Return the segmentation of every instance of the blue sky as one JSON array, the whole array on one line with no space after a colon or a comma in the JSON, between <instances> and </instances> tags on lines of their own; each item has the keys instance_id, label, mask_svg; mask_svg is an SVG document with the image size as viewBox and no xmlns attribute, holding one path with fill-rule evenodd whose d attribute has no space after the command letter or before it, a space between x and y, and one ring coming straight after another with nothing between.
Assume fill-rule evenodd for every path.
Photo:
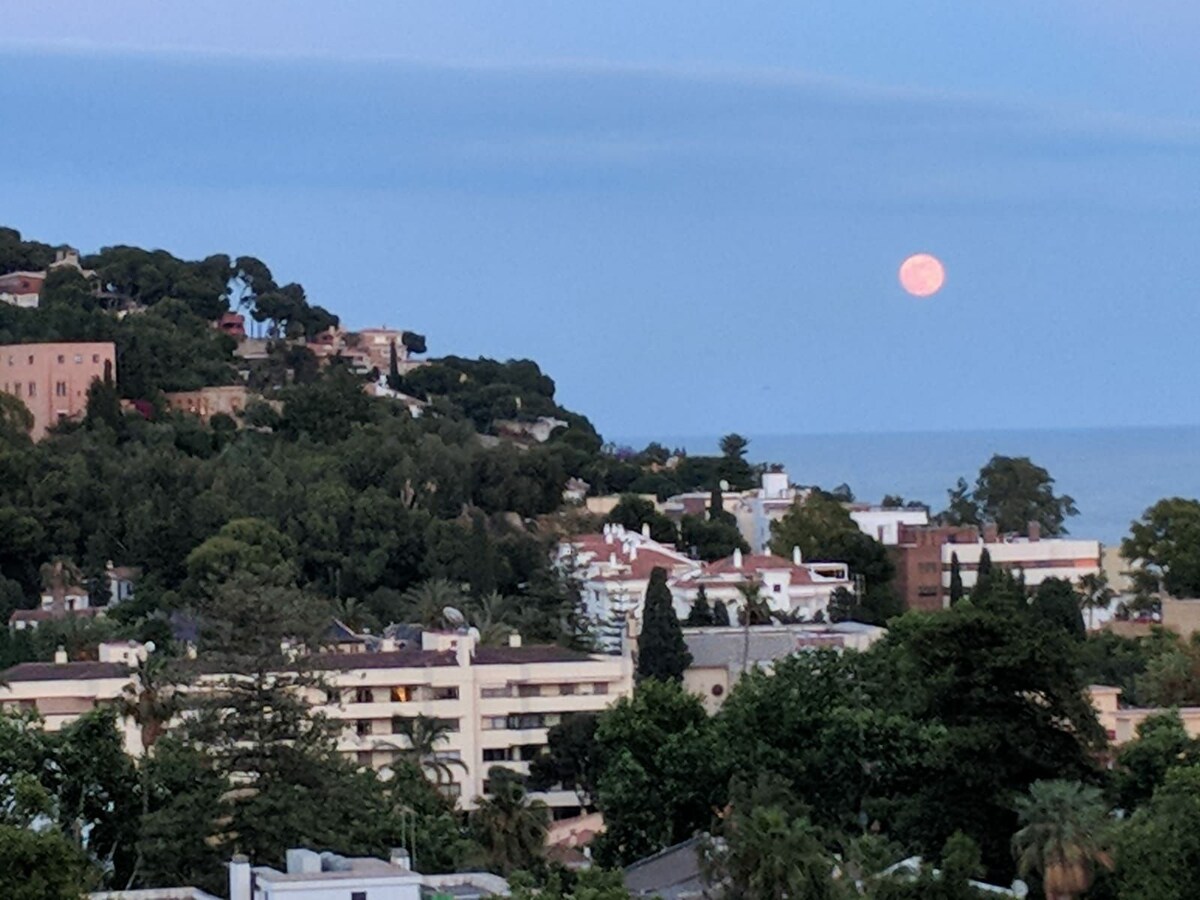
<instances>
[{"instance_id":1,"label":"blue sky","mask_svg":"<svg viewBox=\"0 0 1200 900\"><path fill-rule=\"evenodd\" d=\"M1200 93L1200 5L1179 0L969 3L958 0L775 2L346 2L333 4L115 1L11 4L0 37L0 119L9 135L0 154L1 221L35 238L93 249L112 242L162 246L184 256L254 253L355 327L384 323L427 333L432 353L536 358L558 383L561 398L610 434L794 433L1200 423L1196 337L1200 316ZM935 252L948 267L947 287L932 300L909 299L896 285L896 266L914 251Z\"/></svg>"}]
</instances>

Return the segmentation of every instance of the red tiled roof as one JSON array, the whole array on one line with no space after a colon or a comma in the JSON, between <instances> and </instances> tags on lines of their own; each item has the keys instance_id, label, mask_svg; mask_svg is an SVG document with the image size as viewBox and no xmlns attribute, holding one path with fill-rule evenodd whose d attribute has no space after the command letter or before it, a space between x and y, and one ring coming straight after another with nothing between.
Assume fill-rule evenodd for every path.
<instances>
[{"instance_id":1,"label":"red tiled roof","mask_svg":"<svg viewBox=\"0 0 1200 900\"><path fill-rule=\"evenodd\" d=\"M684 583L691 584L699 583L709 579L716 579L728 576L741 576L748 579L759 575L764 572L788 571L791 584L798 585L814 584L810 571L803 566L798 566L788 559L768 554L745 554L740 568L735 566L735 558L731 556L704 565L698 576L689 579Z\"/></svg>"},{"instance_id":2,"label":"red tiled roof","mask_svg":"<svg viewBox=\"0 0 1200 900\"><path fill-rule=\"evenodd\" d=\"M22 663L0 673L0 681L12 683L17 682L67 680L84 680L106 678L124 678L131 672L130 667L122 663L85 661L81 662L55 663L39 662Z\"/></svg>"},{"instance_id":3,"label":"red tiled roof","mask_svg":"<svg viewBox=\"0 0 1200 900\"><path fill-rule=\"evenodd\" d=\"M635 559L619 537L614 536L611 543L606 542L604 534L589 534L576 537L571 542L577 552L594 553L594 564L603 565L614 555L618 565L627 567L628 571L621 574L605 576L614 580L647 580L654 567L662 567L670 573L674 568L696 564L683 554L666 545L649 546L643 543L635 544L636 554Z\"/></svg>"}]
</instances>

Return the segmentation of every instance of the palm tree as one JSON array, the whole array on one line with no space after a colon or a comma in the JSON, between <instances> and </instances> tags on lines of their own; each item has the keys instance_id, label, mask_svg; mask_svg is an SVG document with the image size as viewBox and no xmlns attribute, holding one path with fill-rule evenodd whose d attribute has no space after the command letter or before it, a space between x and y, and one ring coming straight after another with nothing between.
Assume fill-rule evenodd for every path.
<instances>
[{"instance_id":1,"label":"palm tree","mask_svg":"<svg viewBox=\"0 0 1200 900\"><path fill-rule=\"evenodd\" d=\"M1093 628L1093 614L1096 609L1107 609L1115 594L1108 582L1107 575L1101 570L1095 573L1089 573L1079 577L1078 588L1080 595L1080 606L1088 612L1088 630Z\"/></svg>"},{"instance_id":2,"label":"palm tree","mask_svg":"<svg viewBox=\"0 0 1200 900\"><path fill-rule=\"evenodd\" d=\"M533 867L543 855L545 840L550 818L548 807L540 801L530 801L518 776L509 770L494 766L489 772L491 796L478 799L476 808L470 815L471 828L483 849L488 868L505 876L516 870L527 870Z\"/></svg>"},{"instance_id":3,"label":"palm tree","mask_svg":"<svg viewBox=\"0 0 1200 900\"><path fill-rule=\"evenodd\" d=\"M469 622L479 633L478 644L485 646L505 646L509 638L514 632L513 626L507 621L514 612L510 599L494 591L470 604L467 613Z\"/></svg>"},{"instance_id":4,"label":"palm tree","mask_svg":"<svg viewBox=\"0 0 1200 900\"><path fill-rule=\"evenodd\" d=\"M704 869L709 880L725 885L719 896L739 900L783 900L787 898L810 898L818 900L842 896L834 877L834 860L822 845L818 831L806 818L789 816L785 810L777 806L759 806L745 812L735 810L727 820L724 846L714 844L707 848Z\"/></svg>"},{"instance_id":5,"label":"palm tree","mask_svg":"<svg viewBox=\"0 0 1200 900\"><path fill-rule=\"evenodd\" d=\"M1109 822L1101 791L1097 788L1069 780L1035 781L1028 796L1018 800L1017 810L1022 827L1012 838L1013 851L1022 877L1034 872L1041 875L1045 900L1073 900L1089 888L1094 878L1096 863L1111 869L1112 860L1108 852Z\"/></svg>"},{"instance_id":6,"label":"palm tree","mask_svg":"<svg viewBox=\"0 0 1200 900\"><path fill-rule=\"evenodd\" d=\"M420 714L416 716L395 720L395 732L406 739L408 746L402 747L386 742L387 746L395 747L402 755L410 759L424 771L432 774L436 784L440 786L453 781L453 768L457 767L467 772L466 764L460 759L454 759L438 756L437 747L449 739L450 727L442 720Z\"/></svg>"},{"instance_id":7,"label":"palm tree","mask_svg":"<svg viewBox=\"0 0 1200 900\"><path fill-rule=\"evenodd\" d=\"M372 618L370 612L357 597L339 597L334 601L333 608L334 617L351 629L361 630L362 626L370 623Z\"/></svg>"},{"instance_id":8,"label":"palm tree","mask_svg":"<svg viewBox=\"0 0 1200 900\"><path fill-rule=\"evenodd\" d=\"M460 608L464 603L466 596L461 586L446 579L439 578L428 580L406 591L403 597L408 606L410 616L418 623L426 627L434 628L446 626L444 611L446 607Z\"/></svg>"}]
</instances>

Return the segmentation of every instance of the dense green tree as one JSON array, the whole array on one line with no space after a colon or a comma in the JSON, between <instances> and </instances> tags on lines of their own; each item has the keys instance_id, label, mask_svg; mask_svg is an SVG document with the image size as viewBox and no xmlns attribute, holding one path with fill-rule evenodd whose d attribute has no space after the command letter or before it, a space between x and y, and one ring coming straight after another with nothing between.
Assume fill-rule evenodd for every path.
<instances>
[{"instance_id":1,"label":"dense green tree","mask_svg":"<svg viewBox=\"0 0 1200 900\"><path fill-rule=\"evenodd\" d=\"M1144 590L1165 591L1173 597L1188 598L1200 597L1200 501L1175 497L1161 500L1145 511L1142 517L1131 525L1130 536L1123 541L1121 553L1126 559L1135 560Z\"/></svg>"},{"instance_id":2,"label":"dense green tree","mask_svg":"<svg viewBox=\"0 0 1200 900\"><path fill-rule=\"evenodd\" d=\"M1162 707L1189 706L1200 704L1200 643L1194 638L1188 642L1175 642L1149 658L1144 671L1135 680L1137 697L1141 703Z\"/></svg>"},{"instance_id":3,"label":"dense green tree","mask_svg":"<svg viewBox=\"0 0 1200 900\"><path fill-rule=\"evenodd\" d=\"M552 873L545 883L539 884L529 873L519 872L509 879L513 900L632 900L632 896L625 887L621 872L592 867L580 871L570 878L562 873Z\"/></svg>"},{"instance_id":4,"label":"dense green tree","mask_svg":"<svg viewBox=\"0 0 1200 900\"><path fill-rule=\"evenodd\" d=\"M0 824L0 895L9 900L78 900L93 885L94 873L90 871L84 856L59 832L52 830L37 832L21 827Z\"/></svg>"},{"instance_id":5,"label":"dense green tree","mask_svg":"<svg viewBox=\"0 0 1200 900\"><path fill-rule=\"evenodd\" d=\"M528 786L533 790L540 791L550 790L560 786L564 789L577 791L582 805L590 805L595 792L595 762L593 752L599 717L594 713L580 712L566 715L560 723L551 727L547 735L547 750L531 762Z\"/></svg>"},{"instance_id":6,"label":"dense green tree","mask_svg":"<svg viewBox=\"0 0 1200 900\"><path fill-rule=\"evenodd\" d=\"M680 526L680 542L694 557L709 562L727 558L737 550L749 552L749 546L745 541L736 525L720 518L706 520L696 516L683 516Z\"/></svg>"},{"instance_id":7,"label":"dense green tree","mask_svg":"<svg viewBox=\"0 0 1200 900\"><path fill-rule=\"evenodd\" d=\"M519 777L510 770L502 767L492 767L488 774L490 794L480 800L470 815L471 830L482 848L486 867L491 871L504 875L520 870L528 870L540 866L544 855L545 837L550 820L549 810L542 801L529 799Z\"/></svg>"},{"instance_id":8,"label":"dense green tree","mask_svg":"<svg viewBox=\"0 0 1200 900\"><path fill-rule=\"evenodd\" d=\"M639 679L656 679L664 681L681 681L684 672L691 663L691 655L687 648L674 608L672 595L668 586L666 569L655 567L651 573L643 607L642 628L638 643L637 672Z\"/></svg>"},{"instance_id":9,"label":"dense green tree","mask_svg":"<svg viewBox=\"0 0 1200 900\"><path fill-rule=\"evenodd\" d=\"M960 561L956 552L952 552L951 557L949 595L949 601L951 606L955 605L964 597L964 591L962 578Z\"/></svg>"},{"instance_id":10,"label":"dense green tree","mask_svg":"<svg viewBox=\"0 0 1200 900\"><path fill-rule=\"evenodd\" d=\"M900 604L890 585L895 573L894 564L881 544L859 530L844 505L827 494L815 492L771 525L771 551L779 556L790 557L794 547L799 548L805 560L846 562L853 574L861 577L865 586L855 612L856 617L864 621L881 624L901 611Z\"/></svg>"},{"instance_id":11,"label":"dense green tree","mask_svg":"<svg viewBox=\"0 0 1200 900\"><path fill-rule=\"evenodd\" d=\"M1086 635L1086 631L1079 605L1079 596L1072 584L1065 579L1051 578L1042 582L1034 593L1029 608L1035 620L1043 623L1048 627L1057 627L1073 638L1082 641Z\"/></svg>"},{"instance_id":12,"label":"dense green tree","mask_svg":"<svg viewBox=\"0 0 1200 900\"><path fill-rule=\"evenodd\" d=\"M1037 522L1045 536L1058 536L1066 533L1065 520L1079 513L1072 498L1054 493L1054 480L1044 468L1035 464L1027 457L1009 457L996 454L981 469L972 490L962 478L950 492L949 507L941 516L948 523L981 525L985 522L994 522L1002 533L1024 533L1030 522Z\"/></svg>"},{"instance_id":13,"label":"dense green tree","mask_svg":"<svg viewBox=\"0 0 1200 900\"><path fill-rule=\"evenodd\" d=\"M880 664L880 701L920 722L935 722L945 731L907 803L896 811L896 832L933 854L956 829L978 841L990 873L1005 878L1011 873L1008 841L1018 826L1008 798L1040 780L1095 778L1093 755L1104 740L1076 671L1069 638L1060 631L1038 627L1026 617L962 606L936 616L910 615L894 622L888 636L871 655Z\"/></svg>"},{"instance_id":14,"label":"dense green tree","mask_svg":"<svg viewBox=\"0 0 1200 900\"><path fill-rule=\"evenodd\" d=\"M722 437L720 443L721 457L717 469L718 480L724 480L734 490L745 490L754 486L755 475L753 469L746 459L746 453L750 441L738 434L732 433Z\"/></svg>"},{"instance_id":15,"label":"dense green tree","mask_svg":"<svg viewBox=\"0 0 1200 900\"><path fill-rule=\"evenodd\" d=\"M1117 879L1121 897L1142 900L1190 900L1195 894L1195 873L1200 870L1200 769L1196 766L1180 766L1167 772L1165 783L1156 790L1149 803L1138 810L1119 835L1117 857Z\"/></svg>"},{"instance_id":16,"label":"dense green tree","mask_svg":"<svg viewBox=\"0 0 1200 900\"><path fill-rule=\"evenodd\" d=\"M713 625L719 627L731 627L731 622L730 617L726 606L723 601L717 600L713 606Z\"/></svg>"},{"instance_id":17,"label":"dense green tree","mask_svg":"<svg viewBox=\"0 0 1200 900\"><path fill-rule=\"evenodd\" d=\"M714 846L710 853L709 881L718 885L716 896L730 900L828 900L848 896L834 876L836 862L823 845L818 831L805 818L792 816L779 807L766 806L745 810L735 810L732 818L726 820L724 846Z\"/></svg>"},{"instance_id":18,"label":"dense green tree","mask_svg":"<svg viewBox=\"0 0 1200 900\"><path fill-rule=\"evenodd\" d=\"M715 625L716 621L713 610L709 603L705 589L702 584L698 589L696 597L683 625L690 627L706 627Z\"/></svg>"},{"instance_id":19,"label":"dense green tree","mask_svg":"<svg viewBox=\"0 0 1200 900\"><path fill-rule=\"evenodd\" d=\"M606 522L624 527L629 531L640 532L647 523L650 527L650 536L653 540L665 543L674 543L678 538L674 523L656 510L653 502L633 494L626 494L621 497L618 503L609 514Z\"/></svg>"},{"instance_id":20,"label":"dense green tree","mask_svg":"<svg viewBox=\"0 0 1200 900\"><path fill-rule=\"evenodd\" d=\"M606 831L595 843L595 857L603 864L627 864L709 828L713 808L723 803L727 778L723 773L711 724L700 700L675 683L650 679L640 684L632 698L623 698L601 715L596 731L594 751L597 807L605 814Z\"/></svg>"},{"instance_id":21,"label":"dense green tree","mask_svg":"<svg viewBox=\"0 0 1200 900\"><path fill-rule=\"evenodd\" d=\"M1138 725L1136 739L1119 748L1114 768L1113 791L1118 805L1129 813L1149 800L1155 790L1164 783L1168 771L1182 765L1193 765L1200 761L1200 748L1189 736L1177 712L1171 711L1150 716Z\"/></svg>"}]
</instances>

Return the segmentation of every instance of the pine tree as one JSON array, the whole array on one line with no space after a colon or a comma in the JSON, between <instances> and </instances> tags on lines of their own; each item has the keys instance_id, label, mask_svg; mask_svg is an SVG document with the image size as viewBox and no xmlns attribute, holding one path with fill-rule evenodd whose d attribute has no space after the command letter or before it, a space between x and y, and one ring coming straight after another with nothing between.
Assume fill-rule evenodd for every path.
<instances>
[{"instance_id":1,"label":"pine tree","mask_svg":"<svg viewBox=\"0 0 1200 900\"><path fill-rule=\"evenodd\" d=\"M700 585L697 596L687 617L684 624L690 627L708 627L716 624L714 612L709 603L704 586Z\"/></svg>"},{"instance_id":2,"label":"pine tree","mask_svg":"<svg viewBox=\"0 0 1200 900\"><path fill-rule=\"evenodd\" d=\"M730 627L731 623L728 611L723 601L717 600L713 607L713 625L720 627Z\"/></svg>"},{"instance_id":3,"label":"pine tree","mask_svg":"<svg viewBox=\"0 0 1200 900\"><path fill-rule=\"evenodd\" d=\"M963 598L963 584L961 574L960 562L956 552L951 557L949 597L950 605L954 606Z\"/></svg>"},{"instance_id":4,"label":"pine tree","mask_svg":"<svg viewBox=\"0 0 1200 900\"><path fill-rule=\"evenodd\" d=\"M655 567L651 574L644 605L642 634L639 643L638 674L639 680L654 678L663 681L681 681L684 672L693 660L686 646L678 620L674 611L671 593L667 583L667 572L661 567Z\"/></svg>"}]
</instances>

